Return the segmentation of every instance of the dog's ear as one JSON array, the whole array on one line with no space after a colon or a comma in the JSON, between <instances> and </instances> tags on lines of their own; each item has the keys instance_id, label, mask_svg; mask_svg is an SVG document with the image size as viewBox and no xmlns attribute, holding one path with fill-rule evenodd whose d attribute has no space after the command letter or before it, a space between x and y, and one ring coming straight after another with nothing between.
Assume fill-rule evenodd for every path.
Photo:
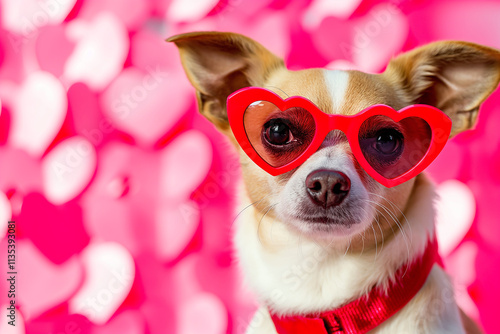
<instances>
[{"instance_id":1,"label":"dog's ear","mask_svg":"<svg viewBox=\"0 0 500 334\"><path fill-rule=\"evenodd\" d=\"M228 123L226 109L226 99L232 92L245 87L262 85L271 71L284 66L283 61L258 43L249 38L239 34L218 32L195 32L170 37L167 41L175 43L179 49L182 64L190 81L197 91L198 106L201 113L221 130L228 130Z\"/></svg>"},{"instance_id":2,"label":"dog's ear","mask_svg":"<svg viewBox=\"0 0 500 334\"><path fill-rule=\"evenodd\" d=\"M445 42L436 42L403 54L391 60L383 75L404 89L414 103L419 103L432 105L443 111L452 119L453 125L451 134L452 136L473 126L477 118L480 104L494 91L500 80L500 51L491 48L467 42L443 41Z\"/></svg>"}]
</instances>

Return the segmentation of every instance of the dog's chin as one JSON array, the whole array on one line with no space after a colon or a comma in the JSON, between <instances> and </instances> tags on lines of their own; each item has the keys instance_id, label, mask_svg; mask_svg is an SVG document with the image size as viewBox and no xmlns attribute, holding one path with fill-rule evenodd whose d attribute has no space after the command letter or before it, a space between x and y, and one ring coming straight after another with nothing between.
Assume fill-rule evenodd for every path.
<instances>
[{"instance_id":1,"label":"dog's chin","mask_svg":"<svg viewBox=\"0 0 500 334\"><path fill-rule=\"evenodd\" d=\"M308 216L302 215L297 217L289 216L283 221L288 223L291 227L301 233L314 238L325 239L343 239L351 237L362 232L366 227L365 219L361 217L336 217L335 215L313 216Z\"/></svg>"}]
</instances>

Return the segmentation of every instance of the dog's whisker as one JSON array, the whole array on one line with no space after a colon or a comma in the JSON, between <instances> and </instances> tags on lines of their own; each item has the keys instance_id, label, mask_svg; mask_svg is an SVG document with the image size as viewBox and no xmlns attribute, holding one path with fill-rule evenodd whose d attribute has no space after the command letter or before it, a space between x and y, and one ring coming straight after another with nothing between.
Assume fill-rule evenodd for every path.
<instances>
[{"instance_id":1,"label":"dog's whisker","mask_svg":"<svg viewBox=\"0 0 500 334\"><path fill-rule=\"evenodd\" d=\"M254 202L249 204L240 211L235 217L232 222L230 226L232 227L232 226L237 219L244 211L257 204L261 202L266 198L270 196L272 194L267 194L260 199Z\"/></svg>"},{"instance_id":2,"label":"dog's whisker","mask_svg":"<svg viewBox=\"0 0 500 334\"><path fill-rule=\"evenodd\" d=\"M269 85L262 86L265 88L272 88L280 91L284 94L289 98L290 97L289 94L288 94L282 89L278 87Z\"/></svg>"},{"instance_id":3,"label":"dog's whisker","mask_svg":"<svg viewBox=\"0 0 500 334\"><path fill-rule=\"evenodd\" d=\"M262 244L262 242L260 236L260 228L262 221L264 218L270 211L274 207L280 203L275 203L268 206L265 213L264 213L259 221L257 231L258 238L260 243ZM272 232L271 234L271 241L272 239Z\"/></svg>"},{"instance_id":4,"label":"dog's whisker","mask_svg":"<svg viewBox=\"0 0 500 334\"><path fill-rule=\"evenodd\" d=\"M381 195L375 193L369 192L368 191L369 194L377 196L382 199L384 200L391 205L392 208L396 210L401 214L408 226L410 235L410 240L414 239L413 238L413 232L411 224L409 224L409 222L404 212L392 201Z\"/></svg>"},{"instance_id":5,"label":"dog's whisker","mask_svg":"<svg viewBox=\"0 0 500 334\"><path fill-rule=\"evenodd\" d=\"M396 224L401 232L407 251L407 257L409 260L410 254L410 249L408 237L401 224L395 215L391 214L387 207L380 203L374 201L368 200L364 201L370 205L372 205L373 204L382 208ZM374 207L375 210L387 220L388 220L388 218L385 213L381 211L376 207ZM390 225L393 232L394 234L394 228L393 230L392 225Z\"/></svg>"}]
</instances>

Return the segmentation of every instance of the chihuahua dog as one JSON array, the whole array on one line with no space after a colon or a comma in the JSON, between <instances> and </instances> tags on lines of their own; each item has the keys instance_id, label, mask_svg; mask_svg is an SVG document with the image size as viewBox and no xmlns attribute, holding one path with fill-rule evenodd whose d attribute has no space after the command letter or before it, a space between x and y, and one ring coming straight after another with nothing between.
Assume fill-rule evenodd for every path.
<instances>
[{"instance_id":1,"label":"chihuahua dog","mask_svg":"<svg viewBox=\"0 0 500 334\"><path fill-rule=\"evenodd\" d=\"M472 127L477 118L480 105L496 88L500 80L500 51L491 48L466 42L446 41L429 44L393 58L382 74L323 69L288 70L281 59L250 38L235 33L197 32L174 36L167 40L177 45L183 66L196 92L200 112L229 138L239 152L244 185L240 194L244 211L238 217L234 240L239 261L249 286L257 296L261 306L248 326L246 333L480 333L480 329L456 306L451 282L440 263L435 244L435 185L421 172L437 155L448 138Z\"/></svg>"}]
</instances>

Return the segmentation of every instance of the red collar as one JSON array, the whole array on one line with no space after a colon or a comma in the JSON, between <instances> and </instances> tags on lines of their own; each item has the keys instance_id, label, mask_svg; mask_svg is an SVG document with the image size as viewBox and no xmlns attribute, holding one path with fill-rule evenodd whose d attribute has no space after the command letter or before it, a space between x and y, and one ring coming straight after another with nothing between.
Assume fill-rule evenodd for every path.
<instances>
[{"instance_id":1,"label":"red collar","mask_svg":"<svg viewBox=\"0 0 500 334\"><path fill-rule=\"evenodd\" d=\"M441 264L441 259L439 258L437 242L434 237L434 241L429 241L425 251L422 257L410 264L404 265L398 270L394 281L389 282L387 293L381 288L373 288L366 297L362 297L331 311L324 312L319 315L278 317L272 314L272 319L279 334L297 334L301 333L314 334L359 334L366 333L378 326L404 307L416 294L424 284L435 262Z\"/></svg>"}]
</instances>

